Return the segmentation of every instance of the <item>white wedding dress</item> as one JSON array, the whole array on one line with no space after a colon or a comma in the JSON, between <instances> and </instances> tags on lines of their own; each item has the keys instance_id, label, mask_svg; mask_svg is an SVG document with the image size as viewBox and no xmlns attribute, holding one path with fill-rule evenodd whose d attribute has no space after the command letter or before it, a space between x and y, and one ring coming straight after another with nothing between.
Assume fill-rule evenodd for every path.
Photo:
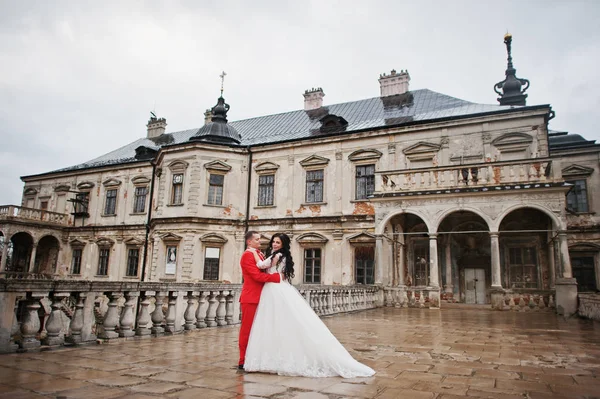
<instances>
[{"instance_id":1,"label":"white wedding dress","mask_svg":"<svg viewBox=\"0 0 600 399\"><path fill-rule=\"evenodd\" d=\"M288 376L323 377L341 376L345 378L368 377L376 373L373 369L355 360L329 330L297 290L285 280L280 283L266 283L263 288L260 300L250 334L245 360L244 369L248 371L275 373ZM276 267L269 267L268 273L277 273ZM263 265L268 265L271 259L267 259ZM284 267L285 258L279 268Z\"/></svg>"}]
</instances>

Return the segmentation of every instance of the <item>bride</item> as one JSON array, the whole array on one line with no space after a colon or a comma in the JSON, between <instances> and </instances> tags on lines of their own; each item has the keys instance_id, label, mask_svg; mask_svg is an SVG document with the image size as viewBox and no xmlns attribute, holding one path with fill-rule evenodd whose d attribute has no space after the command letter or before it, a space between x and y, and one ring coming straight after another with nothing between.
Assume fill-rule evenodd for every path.
<instances>
[{"instance_id":1,"label":"bride","mask_svg":"<svg viewBox=\"0 0 600 399\"><path fill-rule=\"evenodd\" d=\"M280 284L265 283L249 338L244 368L247 371L254 371L274 373L290 376L323 377L341 376L347 378L372 376L376 372L369 367L355 360L334 336L301 295L290 283L294 275L294 263L290 253L290 239L286 234L278 233L271 238L269 248L270 256L263 261L254 253L259 268L267 269L268 273L281 273L282 279Z\"/></svg>"}]
</instances>

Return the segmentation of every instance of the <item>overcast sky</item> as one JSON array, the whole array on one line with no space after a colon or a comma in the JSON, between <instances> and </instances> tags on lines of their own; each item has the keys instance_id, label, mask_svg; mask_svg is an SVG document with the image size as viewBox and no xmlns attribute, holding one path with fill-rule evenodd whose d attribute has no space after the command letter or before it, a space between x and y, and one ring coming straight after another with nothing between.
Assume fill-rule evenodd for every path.
<instances>
[{"instance_id":1,"label":"overcast sky","mask_svg":"<svg viewBox=\"0 0 600 399\"><path fill-rule=\"evenodd\" d=\"M0 0L0 204L20 204L23 185L19 178L81 163L145 136L150 110L167 119L169 132L202 126L204 110L213 106L219 94L221 70L227 71L224 96L230 105L229 121L301 109L304 89L323 87L326 105L379 96L378 75L393 69L409 69L412 89L426 88L473 102L497 104L492 85L504 79L507 58L502 36L508 31L513 34L513 58L517 76L531 80L527 104L550 104L557 113L549 128L568 131L600 141L600 130L596 129L600 102L600 28L600 1L398 1L257 0L247 1L24 1Z\"/></svg>"}]
</instances>

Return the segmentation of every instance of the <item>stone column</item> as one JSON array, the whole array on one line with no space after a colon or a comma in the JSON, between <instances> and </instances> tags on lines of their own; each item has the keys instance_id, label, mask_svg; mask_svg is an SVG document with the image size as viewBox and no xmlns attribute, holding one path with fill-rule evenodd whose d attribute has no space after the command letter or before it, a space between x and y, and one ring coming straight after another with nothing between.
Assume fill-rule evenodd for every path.
<instances>
[{"instance_id":1,"label":"stone column","mask_svg":"<svg viewBox=\"0 0 600 399\"><path fill-rule=\"evenodd\" d=\"M61 335L62 329L61 315L62 301L63 299L70 296L70 293L51 293L51 311L45 326L47 334L43 341L44 345L53 346L60 346L64 344L64 333Z\"/></svg>"},{"instance_id":2,"label":"stone column","mask_svg":"<svg viewBox=\"0 0 600 399\"><path fill-rule=\"evenodd\" d=\"M448 241L445 247L445 268L446 266L445 273L446 278L445 293L453 293L452 267L451 246L451 242L450 235L448 235Z\"/></svg>"},{"instance_id":3,"label":"stone column","mask_svg":"<svg viewBox=\"0 0 600 399\"><path fill-rule=\"evenodd\" d=\"M143 298L140 302L140 307L137 322L137 327L135 332L136 336L147 337L152 333L148 325L151 321L150 313L148 308L150 304L150 297L155 293L150 291L142 292L142 298Z\"/></svg>"},{"instance_id":4,"label":"stone column","mask_svg":"<svg viewBox=\"0 0 600 399\"><path fill-rule=\"evenodd\" d=\"M404 286L405 284L404 277L405 279L405 244L403 243L398 242L398 263L397 261L398 267L398 285L400 286Z\"/></svg>"},{"instance_id":5,"label":"stone column","mask_svg":"<svg viewBox=\"0 0 600 399\"><path fill-rule=\"evenodd\" d=\"M491 258L491 271L492 276L491 287L494 289L502 289L501 278L500 256L499 241L499 232L490 232Z\"/></svg>"},{"instance_id":6,"label":"stone column","mask_svg":"<svg viewBox=\"0 0 600 399\"><path fill-rule=\"evenodd\" d=\"M109 298L108 309L105 315L103 324L104 332L100 334L100 338L111 339L118 338L119 334L115 331L116 327L119 322L118 300L123 296L123 292L111 292L106 294Z\"/></svg>"},{"instance_id":7,"label":"stone column","mask_svg":"<svg viewBox=\"0 0 600 399\"><path fill-rule=\"evenodd\" d=\"M29 273L33 273L35 269L35 261L37 250L37 244L33 244L30 260L29 268L28 271Z\"/></svg>"},{"instance_id":8,"label":"stone column","mask_svg":"<svg viewBox=\"0 0 600 399\"><path fill-rule=\"evenodd\" d=\"M4 240L2 250L0 261L0 272L4 272L6 270L7 262L7 254L9 241L8 241L6 236L4 236Z\"/></svg>"},{"instance_id":9,"label":"stone column","mask_svg":"<svg viewBox=\"0 0 600 399\"><path fill-rule=\"evenodd\" d=\"M382 236L377 236L376 240L375 271L375 284L383 284L383 278L384 272L383 274L384 263L383 244L383 240Z\"/></svg>"},{"instance_id":10,"label":"stone column","mask_svg":"<svg viewBox=\"0 0 600 399\"><path fill-rule=\"evenodd\" d=\"M429 233L429 242L430 246L429 250L430 262L430 270L429 285L433 287L439 287L439 271L438 264L437 241L437 233Z\"/></svg>"},{"instance_id":11,"label":"stone column","mask_svg":"<svg viewBox=\"0 0 600 399\"><path fill-rule=\"evenodd\" d=\"M550 289L554 289L555 285L556 277L556 258L555 241L551 240L549 243L548 249L549 253L548 260L549 258L549 281Z\"/></svg>"},{"instance_id":12,"label":"stone column","mask_svg":"<svg viewBox=\"0 0 600 399\"><path fill-rule=\"evenodd\" d=\"M557 314L569 317L577 313L577 284L576 279L573 278L571 265L568 248L567 235L566 231L560 231L559 234L560 256L562 267L561 277L556 279L555 285L556 295L556 308Z\"/></svg>"}]
</instances>

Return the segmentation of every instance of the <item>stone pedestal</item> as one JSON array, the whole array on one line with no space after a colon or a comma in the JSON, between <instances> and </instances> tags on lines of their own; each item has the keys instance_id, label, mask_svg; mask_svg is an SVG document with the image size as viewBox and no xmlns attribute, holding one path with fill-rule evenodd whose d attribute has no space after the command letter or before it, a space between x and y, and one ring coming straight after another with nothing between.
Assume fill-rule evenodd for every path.
<instances>
[{"instance_id":1,"label":"stone pedestal","mask_svg":"<svg viewBox=\"0 0 600 399\"><path fill-rule=\"evenodd\" d=\"M429 305L430 309L439 309L440 307L440 290L438 289L436 290L432 290L428 292L429 298Z\"/></svg>"},{"instance_id":2,"label":"stone pedestal","mask_svg":"<svg viewBox=\"0 0 600 399\"><path fill-rule=\"evenodd\" d=\"M555 283L556 297L556 310L558 315L562 315L566 317L569 317L577 313L577 283L575 278L557 278Z\"/></svg>"},{"instance_id":3,"label":"stone pedestal","mask_svg":"<svg viewBox=\"0 0 600 399\"><path fill-rule=\"evenodd\" d=\"M505 306L504 290L502 289L492 288L490 292L491 302L491 308L494 310L500 310L500 311L504 310Z\"/></svg>"}]
</instances>

